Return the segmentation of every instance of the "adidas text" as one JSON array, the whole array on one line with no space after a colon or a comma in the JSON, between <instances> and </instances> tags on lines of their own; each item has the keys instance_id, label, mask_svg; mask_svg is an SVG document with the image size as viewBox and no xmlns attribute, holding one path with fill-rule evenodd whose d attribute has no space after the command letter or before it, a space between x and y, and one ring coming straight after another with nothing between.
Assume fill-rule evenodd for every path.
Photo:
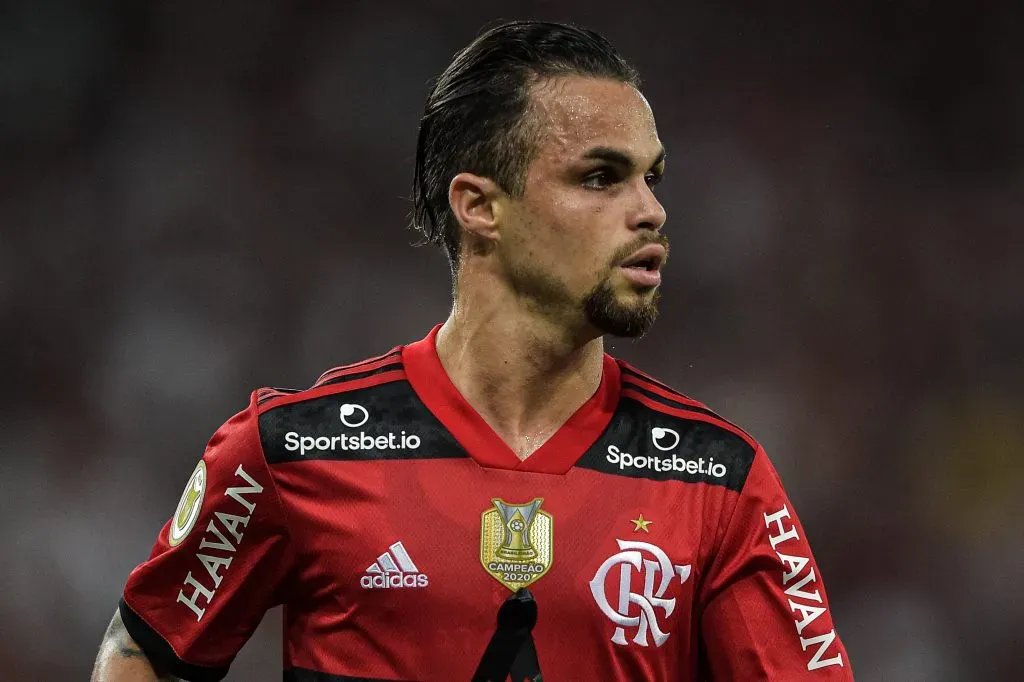
<instances>
[{"instance_id":1,"label":"adidas text","mask_svg":"<svg viewBox=\"0 0 1024 682\"><path fill-rule=\"evenodd\" d=\"M403 588L426 587L429 583L427 574L407 574L397 573L399 574L373 575L363 575L360 581L360 585L366 589Z\"/></svg>"},{"instance_id":2,"label":"adidas text","mask_svg":"<svg viewBox=\"0 0 1024 682\"><path fill-rule=\"evenodd\" d=\"M376 561L369 565L360 580L360 585L365 589L418 588L425 587L429 584L428 576L422 573L413 561L400 540L389 546L388 550L377 557Z\"/></svg>"}]
</instances>

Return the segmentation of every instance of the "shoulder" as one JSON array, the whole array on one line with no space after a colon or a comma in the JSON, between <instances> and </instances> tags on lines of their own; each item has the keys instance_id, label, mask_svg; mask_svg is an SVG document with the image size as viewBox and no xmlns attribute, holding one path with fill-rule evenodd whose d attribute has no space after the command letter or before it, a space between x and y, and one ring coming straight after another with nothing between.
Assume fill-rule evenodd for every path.
<instances>
[{"instance_id":1,"label":"shoulder","mask_svg":"<svg viewBox=\"0 0 1024 682\"><path fill-rule=\"evenodd\" d=\"M620 412L625 413L640 431L651 452L662 457L678 454L689 459L697 458L699 468L700 457L705 457L723 465L714 469L714 473L705 482L717 483L736 490L742 488L761 446L750 434L703 403L681 392L628 363L617 359L621 381Z\"/></svg>"},{"instance_id":2,"label":"shoulder","mask_svg":"<svg viewBox=\"0 0 1024 682\"><path fill-rule=\"evenodd\" d=\"M404 346L398 346L384 354L324 372L310 388L300 390L272 388L260 389L253 394L259 441L264 457L269 465L326 460L351 461L417 458L432 454L419 447L427 432L437 432L434 418L410 385L403 358Z\"/></svg>"},{"instance_id":3,"label":"shoulder","mask_svg":"<svg viewBox=\"0 0 1024 682\"><path fill-rule=\"evenodd\" d=\"M323 372L313 385L304 389L264 387L254 392L254 398L259 416L278 407L321 398L406 379L402 358L402 346L396 346L386 353L349 364L333 368Z\"/></svg>"},{"instance_id":4,"label":"shoulder","mask_svg":"<svg viewBox=\"0 0 1024 682\"><path fill-rule=\"evenodd\" d=\"M310 388L302 389L261 388L251 392L247 406L223 423L211 437L200 461L189 480L189 486L201 502L204 490L219 490L221 496L242 490L251 490L255 496L266 490L275 490L274 499L280 494L278 477L271 465L294 460L287 438L289 431L315 441L327 424L340 423L346 426L357 427L366 424L371 414L382 412L380 405L401 402L407 392L401 355L402 347L396 347L385 354L324 372ZM175 518L188 516L179 509ZM247 506L248 498L240 504ZM177 532L183 536L186 530Z\"/></svg>"},{"instance_id":5,"label":"shoulder","mask_svg":"<svg viewBox=\"0 0 1024 682\"><path fill-rule=\"evenodd\" d=\"M713 410L703 403L677 390L647 373L621 360L617 359L621 375L621 388L623 397L633 400L651 411L685 420L695 420L704 421L738 437L754 450L760 447L759 443L748 433L739 426Z\"/></svg>"}]
</instances>

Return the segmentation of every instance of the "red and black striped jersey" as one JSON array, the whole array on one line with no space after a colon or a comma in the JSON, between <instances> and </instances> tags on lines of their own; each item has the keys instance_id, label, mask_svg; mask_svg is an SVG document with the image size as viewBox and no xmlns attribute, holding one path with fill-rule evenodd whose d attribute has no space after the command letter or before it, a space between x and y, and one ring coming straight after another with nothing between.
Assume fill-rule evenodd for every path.
<instances>
[{"instance_id":1,"label":"red and black striped jersey","mask_svg":"<svg viewBox=\"0 0 1024 682\"><path fill-rule=\"evenodd\" d=\"M851 680L850 661L833 625L822 580L802 527L765 452L751 437L701 404L606 354L599 390L535 453L522 462L456 390L435 354L436 327L426 338L367 361L327 372L307 391L262 390L215 434L147 560L130 574L119 609L128 631L155 663L185 680L219 680L269 608L283 603L284 680L328 682L473 679L489 646L500 639L498 608L526 587L536 606L536 622L522 641L531 680L537 667L545 680Z\"/></svg>"}]
</instances>

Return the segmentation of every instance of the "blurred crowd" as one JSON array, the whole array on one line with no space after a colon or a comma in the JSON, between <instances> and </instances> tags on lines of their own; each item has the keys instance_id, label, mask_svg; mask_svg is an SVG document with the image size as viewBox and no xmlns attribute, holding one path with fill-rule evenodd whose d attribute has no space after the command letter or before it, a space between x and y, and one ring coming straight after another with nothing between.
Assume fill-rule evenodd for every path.
<instances>
[{"instance_id":1,"label":"blurred crowd","mask_svg":"<svg viewBox=\"0 0 1024 682\"><path fill-rule=\"evenodd\" d=\"M0 9L0 372L7 382L0 406L0 676L13 680L85 680L129 570L144 559L212 432L260 386L306 386L325 370L418 338L448 313L447 261L407 228L416 128L430 81L480 28L497 17L571 20L602 31L639 67L669 155L662 197L673 253L666 273L661 320L641 342L609 340L610 349L734 420L765 444L807 529L859 681L1019 680L1024 659L1024 456L1024 90L1020 4L831 3L831 8L754 3L476 2L92 2L19 0ZM280 677L279 616L273 611L236 661L228 680L276 680Z\"/></svg>"}]
</instances>

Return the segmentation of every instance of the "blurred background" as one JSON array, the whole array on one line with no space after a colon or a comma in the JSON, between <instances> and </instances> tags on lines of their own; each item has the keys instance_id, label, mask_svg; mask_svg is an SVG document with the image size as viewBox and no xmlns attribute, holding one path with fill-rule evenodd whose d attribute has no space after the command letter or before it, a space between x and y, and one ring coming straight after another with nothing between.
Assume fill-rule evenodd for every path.
<instances>
[{"instance_id":1,"label":"blurred background","mask_svg":"<svg viewBox=\"0 0 1024 682\"><path fill-rule=\"evenodd\" d=\"M1024 456L1024 53L1021 3L829 3L833 8L771 3L475 2L174 2L12 0L0 6L0 372L7 383L0 404L0 678L15 680L85 680L130 568L145 558L212 432L260 386L308 386L323 371L419 338L448 312L448 270L440 250L411 247L409 188L418 119L430 80L485 23L501 17L571 20L602 31L640 68L670 158L661 188L673 247L659 324L642 342L611 341L611 349L741 424L767 447L811 538L858 680L1020 680L1024 661ZM228 680L280 680L279 614L274 611L238 658Z\"/></svg>"}]
</instances>

